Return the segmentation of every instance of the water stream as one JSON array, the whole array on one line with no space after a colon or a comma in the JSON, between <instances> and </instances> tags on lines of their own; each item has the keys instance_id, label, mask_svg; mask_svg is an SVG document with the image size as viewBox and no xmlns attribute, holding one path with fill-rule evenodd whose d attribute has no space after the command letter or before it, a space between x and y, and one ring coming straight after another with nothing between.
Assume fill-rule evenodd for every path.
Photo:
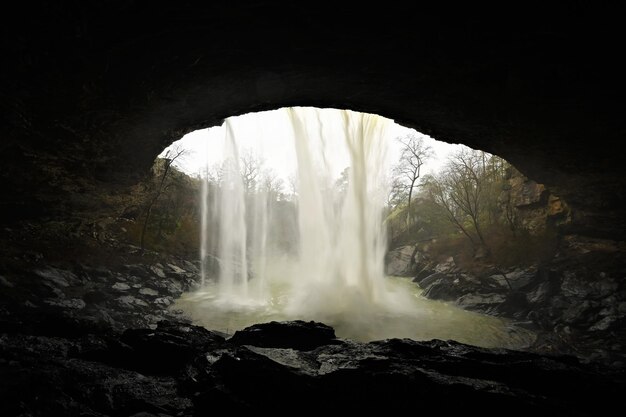
<instances>
[{"instance_id":1,"label":"water stream","mask_svg":"<svg viewBox=\"0 0 626 417\"><path fill-rule=\"evenodd\" d=\"M370 308L361 315L357 312L353 314L324 314L317 318L334 327L338 337L367 342L390 338L409 338L415 340L450 339L469 344L484 347L501 347L513 349L520 349L529 346L535 339L535 334L504 319L464 310L450 303L427 299L421 295L422 290L407 278L393 277L386 277L385 281L386 291L403 300L404 309L394 311L383 307L374 311ZM290 293L288 279L280 280L271 280L269 302L265 304L239 305L235 308L219 302L219 289L215 286L209 285L198 291L186 293L175 303L174 308L182 310L190 316L195 324L229 334L253 324L275 320L312 319L310 316L293 314L288 311Z\"/></svg>"}]
</instances>

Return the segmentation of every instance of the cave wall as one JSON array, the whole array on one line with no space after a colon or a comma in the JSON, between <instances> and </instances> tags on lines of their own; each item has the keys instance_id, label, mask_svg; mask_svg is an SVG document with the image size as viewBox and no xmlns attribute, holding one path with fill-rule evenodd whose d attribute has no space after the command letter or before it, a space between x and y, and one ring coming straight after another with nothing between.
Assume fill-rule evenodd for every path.
<instances>
[{"instance_id":1,"label":"cave wall","mask_svg":"<svg viewBox=\"0 0 626 417\"><path fill-rule=\"evenodd\" d=\"M375 5L372 9L350 3L197 2L112 1L26 4L3 14L1 47L4 62L0 70L3 166L0 179L10 191L1 203L3 222L56 215L93 206L94 196L137 182L163 148L190 130L216 125L229 116L292 105L346 108L380 114L435 138L489 151L510 161L527 176L555 190L572 208L571 232L624 239L624 171L621 153L616 151L626 131L623 115L624 67L619 58L621 27L618 13L605 6L578 3L556 7L530 3L507 9L473 5Z\"/></svg>"}]
</instances>

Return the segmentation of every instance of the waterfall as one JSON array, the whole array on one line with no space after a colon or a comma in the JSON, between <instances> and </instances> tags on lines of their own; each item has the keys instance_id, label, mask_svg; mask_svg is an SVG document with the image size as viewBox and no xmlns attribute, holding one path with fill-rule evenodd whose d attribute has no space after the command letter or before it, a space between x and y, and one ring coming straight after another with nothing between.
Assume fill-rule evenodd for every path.
<instances>
[{"instance_id":1,"label":"waterfall","mask_svg":"<svg viewBox=\"0 0 626 417\"><path fill-rule=\"evenodd\" d=\"M208 221L209 215L209 208L208 201L209 195L208 191L209 187L208 176L208 172L205 172L203 179L202 177L201 200L201 222L200 245L200 254L201 276L201 285L202 287L206 286L208 254L208 231L209 225Z\"/></svg>"},{"instance_id":2,"label":"waterfall","mask_svg":"<svg viewBox=\"0 0 626 417\"><path fill-rule=\"evenodd\" d=\"M380 116L333 109L289 108L265 113L262 118L252 114L229 119L210 137L216 140L207 147L207 160L219 153L218 167L205 176L202 186L201 237L202 287L184 295L173 305L189 314L197 324L229 334L252 324L274 320L313 320L333 326L339 337L367 341L396 337L408 337L416 340L451 339L482 346L516 347L529 345L534 339L532 332L518 328L511 334L511 324L499 318L484 316L420 297L421 289L408 280L384 275L386 237L383 219L389 169L387 145L393 140L393 122ZM271 179L280 177L293 186L287 189ZM292 182L285 172L294 173ZM246 124L238 123L246 117Z\"/></svg>"},{"instance_id":3,"label":"waterfall","mask_svg":"<svg viewBox=\"0 0 626 417\"><path fill-rule=\"evenodd\" d=\"M207 185L203 186L202 228L202 257L204 265L211 246L219 266L211 281L205 268L202 273L205 287L210 287L211 296L224 308L238 309L245 305L275 307L280 304L284 314L292 318L312 319L330 322L357 314L360 320L367 320L365 312L394 307L395 300L386 292L384 272L384 256L386 245L383 211L386 192L385 181L388 170L386 159L387 130L392 121L379 116L343 110L306 108L290 108L277 111L285 124L290 127L288 138L280 145L292 148L296 163L296 193L279 214L274 213L272 207L278 204L276 194L264 187L260 175L265 168L260 154L254 176L241 148L234 119L227 119L223 127L224 142L218 189L213 195L212 209ZM293 207L297 220L290 230L286 221L285 207ZM292 246L282 242L277 229L294 237ZM272 134L272 130L258 128L258 143L262 143L264 134ZM285 294L278 297L272 293L272 287L278 285ZM216 244L205 243L209 235L215 239Z\"/></svg>"},{"instance_id":4,"label":"waterfall","mask_svg":"<svg viewBox=\"0 0 626 417\"><path fill-rule=\"evenodd\" d=\"M379 116L340 110L338 123L325 124L316 109L288 109L293 128L298 167L298 220L300 243L298 266L299 273L292 281L292 295L288 311L321 320L356 311L362 311L372 305L383 301L384 267L383 262L386 244L383 216L385 165L385 135L387 126L390 121ZM328 161L331 145L345 147L350 164L347 168L347 190L333 187L334 178L330 176L331 168Z\"/></svg>"}]
</instances>

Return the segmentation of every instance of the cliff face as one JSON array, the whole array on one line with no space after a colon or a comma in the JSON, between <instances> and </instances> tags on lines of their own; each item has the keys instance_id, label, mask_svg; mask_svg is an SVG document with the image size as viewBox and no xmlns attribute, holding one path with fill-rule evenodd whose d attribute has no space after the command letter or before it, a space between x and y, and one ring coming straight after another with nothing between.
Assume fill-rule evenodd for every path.
<instances>
[{"instance_id":1,"label":"cliff face","mask_svg":"<svg viewBox=\"0 0 626 417\"><path fill-rule=\"evenodd\" d=\"M557 230L567 227L572 221L571 212L566 202L547 188L544 184L540 184L533 180L528 178L513 168L507 184L498 199L504 212L510 206L513 210L514 221L523 229L534 235L545 233L547 229Z\"/></svg>"}]
</instances>

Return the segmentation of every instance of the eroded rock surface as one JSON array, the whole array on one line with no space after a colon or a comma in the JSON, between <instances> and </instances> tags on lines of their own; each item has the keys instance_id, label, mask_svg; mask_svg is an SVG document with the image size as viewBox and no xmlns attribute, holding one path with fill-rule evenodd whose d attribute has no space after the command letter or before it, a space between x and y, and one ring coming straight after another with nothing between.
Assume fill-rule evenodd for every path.
<instances>
[{"instance_id":1,"label":"eroded rock surface","mask_svg":"<svg viewBox=\"0 0 626 417\"><path fill-rule=\"evenodd\" d=\"M510 415L596 415L621 402L621 394L625 388L623 375L606 369L582 365L570 357L551 357L513 351L482 349L448 341L419 342L395 339L368 343L356 343L328 338L316 348L303 350L300 339L287 343L294 330L328 334L328 328L319 323L274 323L270 326L256 326L241 333L256 333L259 344L248 338L244 347L205 329L179 322L163 321L154 329L135 329L120 333L85 333L71 337L25 335L21 333L5 333L0 336L0 387L2 415L140 415L202 415L226 406L231 411L263 412L278 411L285 412L294 406L306 404L306 411L359 410L411 411L426 399L437 402L437 412L446 413L480 409L483 415L501 415L503 408ZM267 340L279 338L284 347L262 347Z\"/></svg>"},{"instance_id":2,"label":"eroded rock surface","mask_svg":"<svg viewBox=\"0 0 626 417\"><path fill-rule=\"evenodd\" d=\"M626 265L624 261L624 250L618 242L572 239L563 245L562 253L549 262L542 264L503 270L493 267L479 273L463 272L452 262L422 266L422 273L413 280L422 288L424 297L452 302L466 309L509 318L536 328L540 336L535 347L542 351L571 353L587 360L601 360L622 368L626 362L624 351L626 347L626 308L619 308L626 300L626 290L622 278Z\"/></svg>"}]
</instances>

